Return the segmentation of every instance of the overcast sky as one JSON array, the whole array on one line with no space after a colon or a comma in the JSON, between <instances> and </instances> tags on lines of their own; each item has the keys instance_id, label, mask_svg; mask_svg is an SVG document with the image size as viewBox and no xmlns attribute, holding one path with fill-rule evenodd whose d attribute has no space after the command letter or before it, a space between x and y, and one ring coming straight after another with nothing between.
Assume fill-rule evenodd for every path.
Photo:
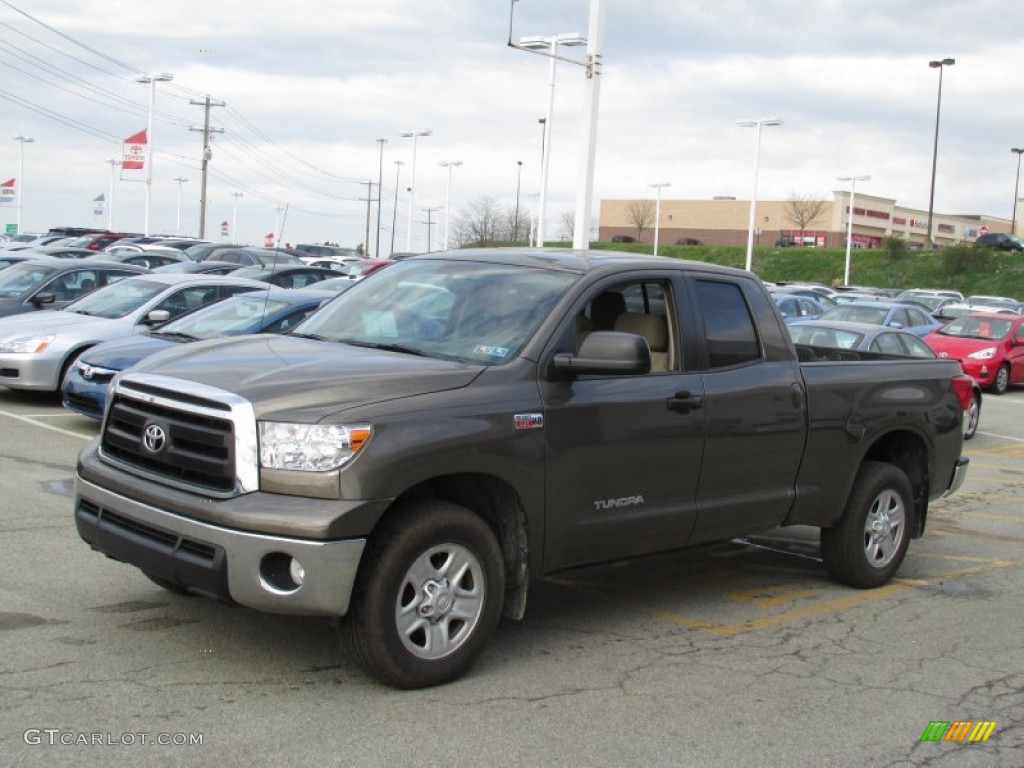
<instances>
[{"instance_id":1,"label":"overcast sky","mask_svg":"<svg viewBox=\"0 0 1024 768\"><path fill-rule=\"evenodd\" d=\"M173 72L174 82L158 86L150 231L175 231L177 176L182 176L182 232L197 233L201 148L202 108L188 104L208 94L228 106L212 110L212 124L225 130L215 137L208 194L207 236L219 240L219 222L233 218L233 191L243 192L237 207L239 239L256 243L275 228L276 208L287 206L283 239L294 243L332 240L351 247L365 240L367 183L378 179L383 144L382 252L389 252L394 217L396 250L405 250L412 140L398 137L403 130L432 129L433 136L418 139L412 250L426 250L426 209L444 206L448 173L438 162L462 160L452 175L451 215L484 196L514 207L522 160L520 204L524 212L534 206L540 176L542 125L547 103L548 60L506 46L512 14L512 37L587 32L591 0L518 0L512 9L508 0L289 0L177 0L173 3L140 3L136 0L0 0L1 181L17 175L20 144L8 137L26 134L23 230L107 223L92 213L92 198L110 190L110 158L121 157L120 140L145 127L149 87L131 82L138 72ZM857 193L893 197L901 204L927 209L939 78L928 60L954 57L957 65L944 69L935 211L1010 217L1017 158L1008 149L1024 145L1024 62L1020 0L607 0L593 216L601 199L653 197L652 182L671 182L663 198L698 199L721 195L750 199L756 131L735 126L740 118L779 117L786 125L763 130L758 193L760 200L817 194L830 199L838 176L870 174ZM570 63L558 64L547 230L559 236L561 213L572 211L583 153L583 69ZM114 228L142 231L144 183L116 183ZM436 210L431 246L439 246L445 211ZM372 252L378 215L372 207L370 240ZM2 221L14 221L14 210L0 209ZM398 170L398 211L393 208Z\"/></svg>"}]
</instances>

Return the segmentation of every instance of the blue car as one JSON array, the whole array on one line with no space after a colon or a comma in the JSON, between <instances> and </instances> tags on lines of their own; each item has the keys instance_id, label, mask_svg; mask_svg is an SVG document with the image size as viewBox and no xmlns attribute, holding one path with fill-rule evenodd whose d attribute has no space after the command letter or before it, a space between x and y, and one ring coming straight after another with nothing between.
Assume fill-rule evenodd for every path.
<instances>
[{"instance_id":1,"label":"blue car","mask_svg":"<svg viewBox=\"0 0 1024 768\"><path fill-rule=\"evenodd\" d=\"M272 289L238 294L185 315L144 334L102 343L86 350L68 372L62 384L63 404L68 409L96 419L102 419L110 383L116 374L150 355L178 344L229 336L263 333L283 333L289 331L324 303L339 294L335 291Z\"/></svg>"},{"instance_id":2,"label":"blue car","mask_svg":"<svg viewBox=\"0 0 1024 768\"><path fill-rule=\"evenodd\" d=\"M784 321L788 324L802 320L815 319L830 308L816 298L799 295L773 292L772 296L779 309Z\"/></svg>"},{"instance_id":3,"label":"blue car","mask_svg":"<svg viewBox=\"0 0 1024 768\"><path fill-rule=\"evenodd\" d=\"M839 304L821 315L816 319L832 322L853 322L884 326L906 330L922 337L942 326L944 324L932 316L922 307L914 304L882 301L854 301Z\"/></svg>"}]
</instances>

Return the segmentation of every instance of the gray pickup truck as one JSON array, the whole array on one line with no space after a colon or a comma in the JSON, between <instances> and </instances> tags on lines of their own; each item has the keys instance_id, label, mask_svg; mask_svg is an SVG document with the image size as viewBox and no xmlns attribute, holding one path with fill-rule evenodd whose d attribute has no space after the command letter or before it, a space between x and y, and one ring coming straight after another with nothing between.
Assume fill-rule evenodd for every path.
<instances>
[{"instance_id":1,"label":"gray pickup truck","mask_svg":"<svg viewBox=\"0 0 1024 768\"><path fill-rule=\"evenodd\" d=\"M956 362L936 359L831 360L827 350L795 349L770 296L753 274L706 264L616 252L502 249L423 255L397 263L354 285L287 336L235 338L184 346L153 356L114 380L100 436L83 449L79 460L73 512L81 537L97 551L135 566L160 586L269 612L333 617L356 660L381 681L404 689L446 683L469 670L501 617L522 618L531 579L582 565L669 550L795 524L820 527L824 567L839 582L862 589L883 585L897 572L911 539L924 533L929 501L957 490L965 475L961 423L973 387Z\"/></svg>"}]
</instances>

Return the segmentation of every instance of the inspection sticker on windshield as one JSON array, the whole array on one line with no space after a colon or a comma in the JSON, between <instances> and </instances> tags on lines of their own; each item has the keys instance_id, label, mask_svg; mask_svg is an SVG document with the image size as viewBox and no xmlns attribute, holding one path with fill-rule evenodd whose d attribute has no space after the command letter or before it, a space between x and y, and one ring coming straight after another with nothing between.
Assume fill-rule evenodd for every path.
<instances>
[{"instance_id":1,"label":"inspection sticker on windshield","mask_svg":"<svg viewBox=\"0 0 1024 768\"><path fill-rule=\"evenodd\" d=\"M504 347L489 346L483 345L477 345L474 350L475 354L486 355L492 357L503 358L507 357L509 353L509 349Z\"/></svg>"}]
</instances>

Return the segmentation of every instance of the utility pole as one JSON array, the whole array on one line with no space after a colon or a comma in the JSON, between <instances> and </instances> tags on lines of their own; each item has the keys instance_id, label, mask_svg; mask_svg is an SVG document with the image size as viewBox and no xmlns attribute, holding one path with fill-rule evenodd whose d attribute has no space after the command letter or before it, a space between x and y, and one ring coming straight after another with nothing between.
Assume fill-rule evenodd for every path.
<instances>
[{"instance_id":1,"label":"utility pole","mask_svg":"<svg viewBox=\"0 0 1024 768\"><path fill-rule=\"evenodd\" d=\"M431 251L431 234L433 221L432 220L432 214L442 209L441 205L434 207L421 208L427 215L427 222L423 222L427 224L427 252Z\"/></svg>"},{"instance_id":2,"label":"utility pole","mask_svg":"<svg viewBox=\"0 0 1024 768\"><path fill-rule=\"evenodd\" d=\"M390 253L394 253L394 248L395 234L397 219L398 193L401 168L405 161L397 160L394 162L396 166L396 177L394 197L393 214L391 237Z\"/></svg>"},{"instance_id":3,"label":"utility pole","mask_svg":"<svg viewBox=\"0 0 1024 768\"><path fill-rule=\"evenodd\" d=\"M379 138L375 140L380 144L379 159L378 192L377 201L376 242L374 256L379 259L380 255L381 210L382 187L383 175L383 160L384 146L387 142L387 138Z\"/></svg>"},{"instance_id":4,"label":"utility pole","mask_svg":"<svg viewBox=\"0 0 1024 768\"><path fill-rule=\"evenodd\" d=\"M205 236L205 225L207 198L207 187L208 165L212 156L211 139L211 133L224 133L223 128L210 128L210 111L212 106L221 107L226 106L226 102L213 100L208 94L203 101L189 100L191 105L204 106L204 124L202 128L191 126L189 130L203 133L203 150L201 172L201 184L200 215L198 237L202 240Z\"/></svg>"}]
</instances>

